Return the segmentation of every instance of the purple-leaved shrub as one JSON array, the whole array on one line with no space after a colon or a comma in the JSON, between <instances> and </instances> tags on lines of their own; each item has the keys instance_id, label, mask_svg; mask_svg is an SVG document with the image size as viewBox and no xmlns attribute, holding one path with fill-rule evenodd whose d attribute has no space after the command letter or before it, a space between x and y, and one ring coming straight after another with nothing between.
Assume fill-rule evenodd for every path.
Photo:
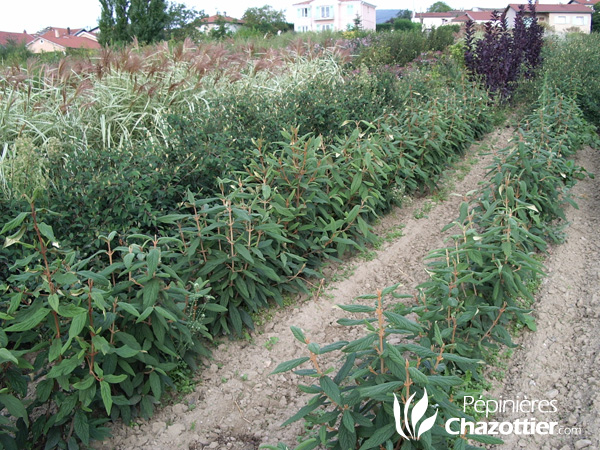
<instances>
[{"instance_id":1,"label":"purple-leaved shrub","mask_svg":"<svg viewBox=\"0 0 600 450\"><path fill-rule=\"evenodd\" d=\"M501 14L494 10L492 19L484 25L484 35L482 39L475 40L475 28L474 23L471 19L466 23L465 52L465 64L471 75L480 78L485 87L495 96L503 100L509 99L513 93L520 78L531 78L541 62L541 51L543 44L543 28L539 25L534 3L530 0L527 14L524 5L520 5L519 10L516 15L513 28L509 28L506 11Z\"/></svg>"}]
</instances>

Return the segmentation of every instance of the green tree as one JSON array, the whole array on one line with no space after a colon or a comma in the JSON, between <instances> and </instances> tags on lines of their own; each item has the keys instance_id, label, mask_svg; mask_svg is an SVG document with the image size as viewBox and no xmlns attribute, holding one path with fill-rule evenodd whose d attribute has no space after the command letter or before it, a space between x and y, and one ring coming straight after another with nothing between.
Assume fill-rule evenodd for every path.
<instances>
[{"instance_id":1,"label":"green tree","mask_svg":"<svg viewBox=\"0 0 600 450\"><path fill-rule=\"evenodd\" d=\"M114 6L112 0L100 0L101 8L101 15L98 23L100 31L98 38L99 43L103 46L106 46L112 43L112 35L115 23L114 12Z\"/></svg>"},{"instance_id":2,"label":"green tree","mask_svg":"<svg viewBox=\"0 0 600 450\"><path fill-rule=\"evenodd\" d=\"M438 1L433 4L427 9L427 12L447 12L452 11L452 8L447 4L446 3L441 1Z\"/></svg>"},{"instance_id":3,"label":"green tree","mask_svg":"<svg viewBox=\"0 0 600 450\"><path fill-rule=\"evenodd\" d=\"M101 8L101 16L99 21L100 33L99 41L103 46L110 45L120 45L128 43L135 37L142 43L150 43L163 39L166 26L167 28L169 18L166 11L167 6L165 0L100 0Z\"/></svg>"},{"instance_id":4,"label":"green tree","mask_svg":"<svg viewBox=\"0 0 600 450\"><path fill-rule=\"evenodd\" d=\"M412 11L407 9L403 9L397 14L395 19L407 19L411 20L412 18ZM390 20L390 22L393 22L394 18L393 20Z\"/></svg>"},{"instance_id":5,"label":"green tree","mask_svg":"<svg viewBox=\"0 0 600 450\"><path fill-rule=\"evenodd\" d=\"M195 41L199 40L203 33L198 29L202 24L202 20L208 16L202 11L197 11L193 8L187 8L186 4L172 2L169 6L167 13L168 18L165 32L168 39L178 40L182 40L187 37Z\"/></svg>"},{"instance_id":6,"label":"green tree","mask_svg":"<svg viewBox=\"0 0 600 450\"><path fill-rule=\"evenodd\" d=\"M290 29L290 25L286 21L284 11L277 11L268 5L261 7L252 7L247 9L242 18L245 26L264 33L275 33L279 31L286 31Z\"/></svg>"},{"instance_id":7,"label":"green tree","mask_svg":"<svg viewBox=\"0 0 600 450\"><path fill-rule=\"evenodd\" d=\"M215 27L211 28L209 32L209 37L214 39L221 40L228 36L227 26L226 28L227 23L224 16L218 15L215 22Z\"/></svg>"},{"instance_id":8,"label":"green tree","mask_svg":"<svg viewBox=\"0 0 600 450\"><path fill-rule=\"evenodd\" d=\"M115 20L113 32L113 40L117 43L124 43L129 42L132 40L130 35L129 28L128 12L129 4L129 0L114 0Z\"/></svg>"},{"instance_id":9,"label":"green tree","mask_svg":"<svg viewBox=\"0 0 600 450\"><path fill-rule=\"evenodd\" d=\"M593 9L594 11L592 15L592 32L600 32L600 3L596 3Z\"/></svg>"},{"instance_id":10,"label":"green tree","mask_svg":"<svg viewBox=\"0 0 600 450\"><path fill-rule=\"evenodd\" d=\"M393 21L393 25L392 26L394 30L399 31L415 30L419 30L421 29L421 25L422 24L413 22L409 19L403 18L398 18Z\"/></svg>"},{"instance_id":11,"label":"green tree","mask_svg":"<svg viewBox=\"0 0 600 450\"><path fill-rule=\"evenodd\" d=\"M168 21L166 0L132 0L129 8L130 30L130 35L137 38L141 43L151 43L164 39L164 31Z\"/></svg>"},{"instance_id":12,"label":"green tree","mask_svg":"<svg viewBox=\"0 0 600 450\"><path fill-rule=\"evenodd\" d=\"M101 8L101 16L99 22L100 34L98 39L100 44L104 46L111 45L120 45L125 44L131 41L131 37L129 29L129 0L100 0Z\"/></svg>"}]
</instances>

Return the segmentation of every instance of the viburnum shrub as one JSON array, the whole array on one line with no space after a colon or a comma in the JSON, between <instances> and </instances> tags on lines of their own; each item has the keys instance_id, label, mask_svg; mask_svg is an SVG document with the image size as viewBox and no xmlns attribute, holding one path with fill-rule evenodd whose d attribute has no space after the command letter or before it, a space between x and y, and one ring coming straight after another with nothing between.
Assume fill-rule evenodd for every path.
<instances>
[{"instance_id":1,"label":"viburnum shrub","mask_svg":"<svg viewBox=\"0 0 600 450\"><path fill-rule=\"evenodd\" d=\"M75 251L61 248L61 240L44 220L51 212L37 209L32 202L29 209L5 224L0 234L7 234L5 246L21 245L27 249L25 256L13 262L10 276L0 284L0 446L7 449L42 448L78 448L78 443L89 444L90 440L100 440L109 435L104 423L121 418L127 424L136 416L150 417L166 389L175 386L169 374L180 365L194 367L197 356L209 354L203 343L211 338L202 322L204 312L225 309L215 304L205 305L206 289L201 279L186 286L170 266L180 256L169 248L173 239L133 235L115 244L115 232L101 237L108 249L88 258L81 259ZM90 261L94 261L94 268L90 269Z\"/></svg>"},{"instance_id":2,"label":"viburnum shrub","mask_svg":"<svg viewBox=\"0 0 600 450\"><path fill-rule=\"evenodd\" d=\"M514 20L514 28L509 28L505 10L501 15L497 11L493 11L493 19L484 24L484 37L475 41L475 24L471 19L466 24L465 49L465 65L473 77L480 78L487 89L502 100L508 100L514 91L520 78L531 78L541 62L541 52L543 44L543 28L539 25L534 3L530 1L528 6L529 14L525 17L525 6L521 4Z\"/></svg>"},{"instance_id":3,"label":"viburnum shrub","mask_svg":"<svg viewBox=\"0 0 600 450\"><path fill-rule=\"evenodd\" d=\"M569 33L565 36L557 36L547 39L543 50L544 64L544 76L550 84L557 87L563 94L575 98L586 118L596 126L600 126L600 53L596 51L600 46L600 33L585 34L581 33ZM565 67L569 68L569 77L564 77ZM600 26L600 16L597 24ZM596 9L600 8L597 3Z\"/></svg>"},{"instance_id":4,"label":"viburnum shrub","mask_svg":"<svg viewBox=\"0 0 600 450\"><path fill-rule=\"evenodd\" d=\"M594 128L586 123L574 100L562 96L559 91L544 85L536 108L524 121L508 147L499 152L490 168L489 181L469 200L461 204L459 217L445 228L459 228L448 247L435 250L429 255L430 280L419 286L414 296L395 295L396 285L372 295L360 297L374 303L341 305L341 309L353 313L368 313L368 317L338 320L339 325L364 327L366 334L353 342L341 341L323 346L313 342L300 329L292 327L293 335L307 347L307 355L279 364L273 373L291 371L312 380L298 388L314 397L284 424L303 419L311 432L298 447L305 450L320 446L337 450L474 448L467 441L494 444L501 440L487 435L457 435L448 432L446 421L450 418L464 418L473 422L458 405L465 394L462 380L478 372L476 366L501 344L513 346L509 324L517 321L535 330L535 324L522 299L533 301L526 282L544 272L533 252L544 250L556 219L564 218L563 204L573 202L567 190L587 172L568 159L581 145L599 145ZM408 407L413 393L419 401L413 408L410 421L394 405L394 394ZM406 435L408 421L414 431L425 426L425 420L430 420L420 439L412 439ZM384 308L384 297L412 298ZM338 369L333 359L320 356L333 351L342 351ZM285 443L280 445L270 449L286 449Z\"/></svg>"}]
</instances>

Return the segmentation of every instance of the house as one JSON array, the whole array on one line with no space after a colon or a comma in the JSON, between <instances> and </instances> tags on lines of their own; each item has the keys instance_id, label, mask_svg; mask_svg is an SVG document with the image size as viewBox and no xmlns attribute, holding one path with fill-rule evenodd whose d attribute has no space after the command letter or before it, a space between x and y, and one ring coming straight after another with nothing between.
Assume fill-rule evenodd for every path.
<instances>
[{"instance_id":1,"label":"house","mask_svg":"<svg viewBox=\"0 0 600 450\"><path fill-rule=\"evenodd\" d=\"M544 23L553 28L555 32L562 33L576 29L587 34L591 32L591 25L592 9L585 5L579 4L536 4L536 13L541 24ZM509 27L514 27L514 23L516 15L519 10L519 4L509 4L505 11ZM524 4L526 17L529 13L528 6Z\"/></svg>"},{"instance_id":2,"label":"house","mask_svg":"<svg viewBox=\"0 0 600 450\"><path fill-rule=\"evenodd\" d=\"M30 35L25 30L21 33L8 32L0 31L0 46L4 47L10 44L28 44L34 40L34 36Z\"/></svg>"},{"instance_id":3,"label":"house","mask_svg":"<svg viewBox=\"0 0 600 450\"><path fill-rule=\"evenodd\" d=\"M33 41L27 44L28 49L33 53L54 52L61 52L65 53L67 49L84 49L97 50L101 48L100 44L97 41L95 34L86 32L84 29L79 29L48 27L38 34Z\"/></svg>"},{"instance_id":4,"label":"house","mask_svg":"<svg viewBox=\"0 0 600 450\"><path fill-rule=\"evenodd\" d=\"M211 30L219 27L222 22L227 32L236 33L243 25L245 21L227 16L225 12L223 15L218 14L209 17L202 20L203 24L198 28L202 32L207 33Z\"/></svg>"},{"instance_id":5,"label":"house","mask_svg":"<svg viewBox=\"0 0 600 450\"><path fill-rule=\"evenodd\" d=\"M576 4L585 5L593 9L596 4L600 3L600 0L571 0L570 2L569 0L569 4Z\"/></svg>"},{"instance_id":6,"label":"house","mask_svg":"<svg viewBox=\"0 0 600 450\"><path fill-rule=\"evenodd\" d=\"M340 31L348 30L354 26L357 18L359 18L361 27L366 30L376 30L376 6L361 0L307 0L292 5L292 15L294 26L294 31L298 32L331 30Z\"/></svg>"},{"instance_id":7,"label":"house","mask_svg":"<svg viewBox=\"0 0 600 450\"><path fill-rule=\"evenodd\" d=\"M84 29L80 29L75 35L79 37L84 37L97 41L100 30L98 26L91 28L88 30Z\"/></svg>"},{"instance_id":8,"label":"house","mask_svg":"<svg viewBox=\"0 0 600 450\"><path fill-rule=\"evenodd\" d=\"M465 23L469 20L472 20L474 23L479 24L485 23L493 19L493 11L481 11L471 10L469 11L464 11L464 13L452 19L451 23Z\"/></svg>"},{"instance_id":9,"label":"house","mask_svg":"<svg viewBox=\"0 0 600 450\"><path fill-rule=\"evenodd\" d=\"M459 16L463 14L463 11L450 11L448 12L435 12L415 13L412 21L417 23L421 23L423 29L430 29L434 27L438 27L451 24L454 19Z\"/></svg>"}]
</instances>

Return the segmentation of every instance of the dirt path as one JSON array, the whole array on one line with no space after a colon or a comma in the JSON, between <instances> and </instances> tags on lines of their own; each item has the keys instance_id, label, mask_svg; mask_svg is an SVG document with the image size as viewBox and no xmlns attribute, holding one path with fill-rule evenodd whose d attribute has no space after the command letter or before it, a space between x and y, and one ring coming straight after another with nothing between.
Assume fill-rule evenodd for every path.
<instances>
[{"instance_id":1,"label":"dirt path","mask_svg":"<svg viewBox=\"0 0 600 450\"><path fill-rule=\"evenodd\" d=\"M512 420L533 417L539 421L557 422L564 429L562 435L511 435L504 437L505 445L493 447L499 450L513 450L518 448L547 450L600 449L600 339L598 330L600 313L600 152L588 148L579 152L578 163L597 176L595 180L586 179L575 186L574 193L580 209L568 208L569 226L566 230L568 237L562 245L553 246L545 263L548 269L548 276L543 283L534 306L538 332L529 332L521 336L519 349L515 352L505 379L492 395L506 399L522 399L554 401L557 413L505 414L493 420Z\"/></svg>"},{"instance_id":2,"label":"dirt path","mask_svg":"<svg viewBox=\"0 0 600 450\"><path fill-rule=\"evenodd\" d=\"M473 145L466 155L461 169L455 172L456 185L452 186L446 201L439 203L421 199L410 206L394 211L383 219L377 230L382 237L387 237L380 249L371 251L327 272L327 283L318 297L300 300L292 306L273 312L273 316L248 341L225 341L213 352L213 358L201 375L202 381L193 393L185 397L182 402L162 409L148 422L127 427L121 423L113 427L113 438L96 446L103 449L215 449L254 450L261 444L284 442L292 448L302 430L301 421L282 429L279 425L299 410L310 396L298 391L296 375L268 375L281 362L302 356L306 350L292 336L290 325L301 327L312 342L323 344L358 338L357 331L339 326L336 320L347 315L334 305L354 302L354 298L400 282L406 293L426 279L423 260L429 251L443 246L442 227L457 217L459 205L467 191L475 189L484 176L492 157L481 155L482 151L504 148L513 133L511 128L501 128L486 136L484 140Z\"/></svg>"}]
</instances>

